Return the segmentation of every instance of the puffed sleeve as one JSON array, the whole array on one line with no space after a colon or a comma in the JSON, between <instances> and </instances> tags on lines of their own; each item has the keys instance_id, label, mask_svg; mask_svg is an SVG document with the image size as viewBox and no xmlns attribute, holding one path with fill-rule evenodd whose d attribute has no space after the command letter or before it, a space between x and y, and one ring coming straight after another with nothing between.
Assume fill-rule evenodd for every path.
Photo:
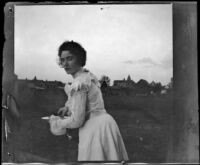
<instances>
[{"instance_id":1,"label":"puffed sleeve","mask_svg":"<svg viewBox=\"0 0 200 165\"><path fill-rule=\"evenodd\" d=\"M69 107L70 102L69 93L69 86L66 82L64 89L65 92L68 98L67 101L66 101L64 106L67 107Z\"/></svg>"},{"instance_id":2,"label":"puffed sleeve","mask_svg":"<svg viewBox=\"0 0 200 165\"><path fill-rule=\"evenodd\" d=\"M87 92L89 88L84 84L82 83L75 83L71 91L70 102L69 110L70 110L71 114L70 116L63 118L65 119L58 117L57 116L55 120L55 116L51 116L50 119L50 125L54 125L54 128L59 130L65 128L78 128L82 126L85 120L86 106L87 96ZM67 103L66 103L67 105L69 104Z\"/></svg>"},{"instance_id":3,"label":"puffed sleeve","mask_svg":"<svg viewBox=\"0 0 200 165\"><path fill-rule=\"evenodd\" d=\"M64 106L67 107L69 107L70 103L69 96L67 101L66 101Z\"/></svg>"}]
</instances>

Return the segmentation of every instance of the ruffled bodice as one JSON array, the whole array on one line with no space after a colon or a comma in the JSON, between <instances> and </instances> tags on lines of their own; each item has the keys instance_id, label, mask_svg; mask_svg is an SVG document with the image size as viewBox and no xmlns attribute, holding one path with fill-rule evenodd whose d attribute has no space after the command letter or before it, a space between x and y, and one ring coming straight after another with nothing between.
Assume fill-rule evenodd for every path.
<instances>
[{"instance_id":1,"label":"ruffled bodice","mask_svg":"<svg viewBox=\"0 0 200 165\"><path fill-rule=\"evenodd\" d=\"M88 115L93 112L100 111L106 112L105 108L104 107L104 103L102 95L100 88L100 84L96 76L89 71L83 68L81 68L74 76L73 82L72 82L70 86L67 82L64 88L65 91L68 96L68 100L66 101L65 105L69 110L71 115L63 119L59 117L55 117L55 119L50 121L50 125L51 123L55 126L53 127L64 128L77 128L81 127L86 119L86 116L90 116Z\"/></svg>"},{"instance_id":2,"label":"ruffled bodice","mask_svg":"<svg viewBox=\"0 0 200 165\"><path fill-rule=\"evenodd\" d=\"M67 95L68 95L68 99L65 105L65 106L71 107L73 107L72 102L74 93L79 92L85 92L87 96L86 105L86 112L89 113L93 111L105 110L104 106L104 102L102 96L102 94L100 88L100 84L98 80L94 74L85 69L80 70L82 71L77 72L73 81L71 85L70 86L67 82L64 89ZM83 100L75 100L77 101L73 103L79 104Z\"/></svg>"}]
</instances>

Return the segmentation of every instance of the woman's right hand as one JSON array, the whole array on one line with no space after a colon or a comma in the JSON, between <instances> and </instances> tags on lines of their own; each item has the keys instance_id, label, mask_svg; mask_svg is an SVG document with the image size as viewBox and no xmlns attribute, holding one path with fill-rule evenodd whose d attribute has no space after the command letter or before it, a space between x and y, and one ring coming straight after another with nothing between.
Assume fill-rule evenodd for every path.
<instances>
[{"instance_id":1,"label":"woman's right hand","mask_svg":"<svg viewBox=\"0 0 200 165\"><path fill-rule=\"evenodd\" d=\"M58 110L57 114L62 117L64 117L66 114L67 116L68 108L69 107L62 107Z\"/></svg>"}]
</instances>

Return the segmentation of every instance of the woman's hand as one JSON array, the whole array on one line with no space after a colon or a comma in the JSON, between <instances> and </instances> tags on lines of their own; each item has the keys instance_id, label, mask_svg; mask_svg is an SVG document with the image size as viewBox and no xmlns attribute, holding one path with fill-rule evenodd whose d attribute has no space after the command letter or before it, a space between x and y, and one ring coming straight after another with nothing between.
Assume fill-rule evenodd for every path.
<instances>
[{"instance_id":1,"label":"woman's hand","mask_svg":"<svg viewBox=\"0 0 200 165\"><path fill-rule=\"evenodd\" d=\"M51 115L49 118L50 129L51 133L57 136L58 135L62 135L66 134L66 128L63 128L59 123L60 117L58 116Z\"/></svg>"},{"instance_id":2,"label":"woman's hand","mask_svg":"<svg viewBox=\"0 0 200 165\"><path fill-rule=\"evenodd\" d=\"M59 119L59 117L54 115L51 115L49 118L49 122L50 124Z\"/></svg>"},{"instance_id":3,"label":"woman's hand","mask_svg":"<svg viewBox=\"0 0 200 165\"><path fill-rule=\"evenodd\" d=\"M69 111L68 107L62 107L58 110L57 114L62 117L65 117L63 116L68 115L68 111Z\"/></svg>"}]
</instances>

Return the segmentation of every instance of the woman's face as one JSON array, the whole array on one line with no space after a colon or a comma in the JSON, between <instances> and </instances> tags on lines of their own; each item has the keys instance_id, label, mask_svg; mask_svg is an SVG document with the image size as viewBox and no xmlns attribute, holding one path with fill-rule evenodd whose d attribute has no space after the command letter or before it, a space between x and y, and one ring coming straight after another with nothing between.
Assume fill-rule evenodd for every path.
<instances>
[{"instance_id":1,"label":"woman's face","mask_svg":"<svg viewBox=\"0 0 200 165\"><path fill-rule=\"evenodd\" d=\"M62 66L64 66L64 68L68 75L69 74L73 75L80 69L81 65L78 62L77 57L71 53L69 52L71 51L65 50L61 52L61 54L60 58Z\"/></svg>"}]
</instances>

